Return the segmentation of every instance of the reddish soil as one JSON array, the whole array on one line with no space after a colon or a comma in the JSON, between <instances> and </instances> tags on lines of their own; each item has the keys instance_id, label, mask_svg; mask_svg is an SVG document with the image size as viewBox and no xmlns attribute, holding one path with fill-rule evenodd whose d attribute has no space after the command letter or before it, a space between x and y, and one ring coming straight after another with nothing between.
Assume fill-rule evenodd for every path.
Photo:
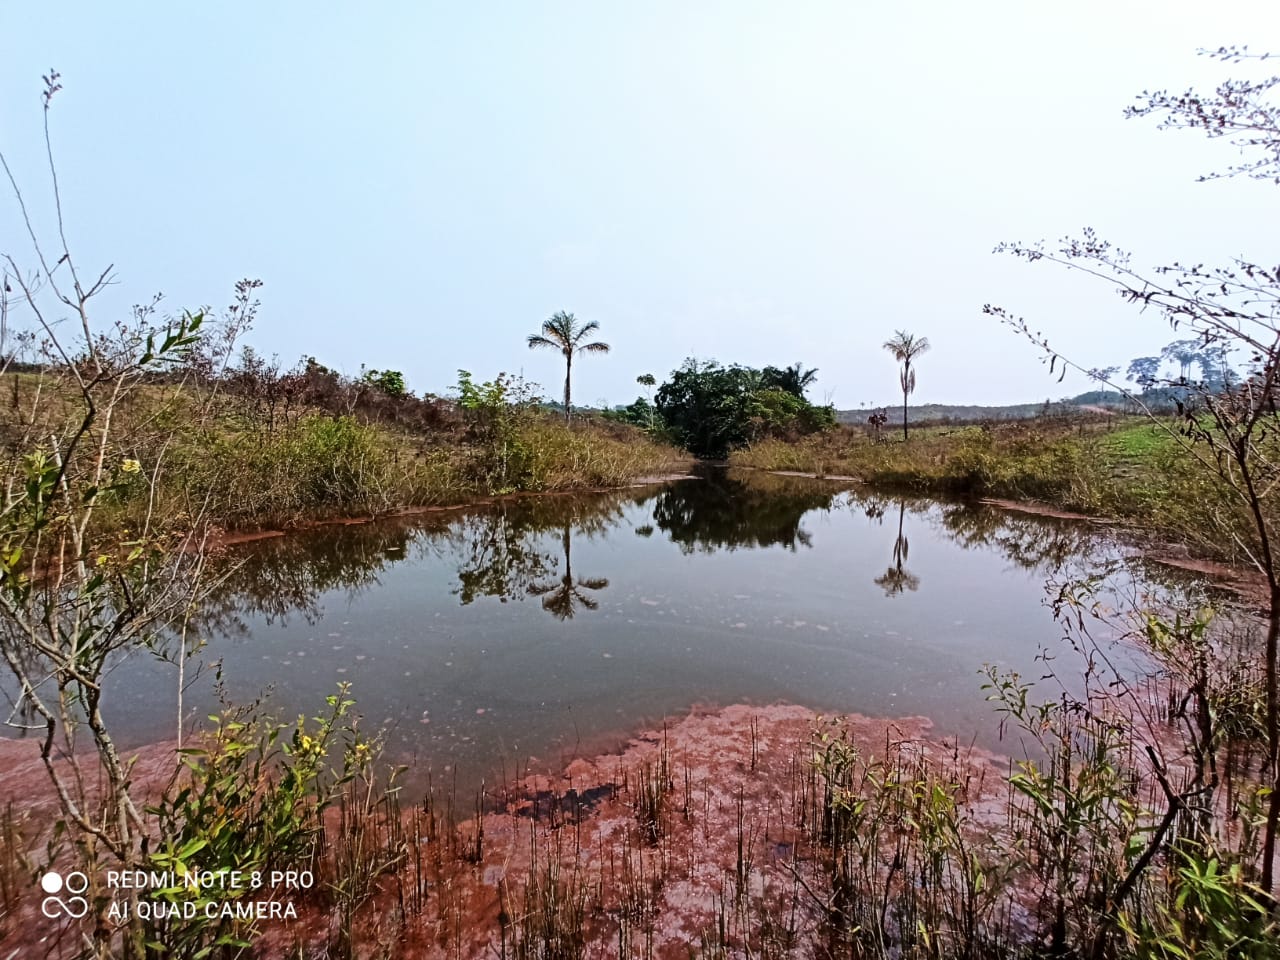
<instances>
[{"instance_id":1,"label":"reddish soil","mask_svg":"<svg viewBox=\"0 0 1280 960\"><path fill-rule=\"evenodd\" d=\"M823 718L802 706L736 706L691 715L634 737L620 751L574 760L558 776L526 775L486 798L483 816L452 824L435 808L411 807L402 818L405 856L397 869L380 877L373 898L358 911L354 933L356 957L492 958L530 930L531 917L546 904L526 896L532 880L555 875L561 902L581 902L575 923L585 938L587 957L615 956L622 942L631 951L660 958L683 958L720 924L732 938L749 938L764 915L784 902L797 929L814 931L825 917L809 889L821 885L822 873L797 826L797 811L805 808L815 730ZM880 719L851 715L840 720L846 736L864 757L919 758L950 770L985 829L997 829L1003 818L1005 760L930 737L926 718ZM57 812L35 742L0 740L0 764L6 772L0 797L19 807L33 870L43 862L42 837ZM38 913L42 895L32 872L30 888L0 931L0 957L71 957L77 946L66 921L47 920ZM319 956L332 946L337 924L331 908L302 900L299 921L263 921L256 945L258 957L295 956L300 943ZM173 743L137 750L136 773L151 788L163 784L173 766ZM646 788L658 799L655 816L644 816ZM459 797L457 806L472 811L473 803Z\"/></svg>"},{"instance_id":2,"label":"reddish soil","mask_svg":"<svg viewBox=\"0 0 1280 960\"><path fill-rule=\"evenodd\" d=\"M20 739L0 738L0 806L12 805L41 822L58 815L58 802L50 784L49 775L41 757L41 739L34 737ZM154 793L164 786L174 771L176 741L163 741L133 750L121 751L126 763L132 762L132 781L144 795ZM70 773L71 767L64 752L58 752L55 767L64 777ZM95 795L96 776L87 775L90 796Z\"/></svg>"},{"instance_id":3,"label":"reddish soil","mask_svg":"<svg viewBox=\"0 0 1280 960\"><path fill-rule=\"evenodd\" d=\"M420 843L422 864L411 862L382 883L381 897L366 907L357 931L362 955L428 958L499 956L547 909L545 899L527 895L531 885L555 875L562 903L580 896L582 908L573 928L582 931L588 957L637 954L682 960L723 922L730 937L746 942L765 913L785 910L801 932L817 930L826 915L804 883L819 889L823 881L796 823L819 715L800 706L733 706L692 715L635 737L619 752L574 761L556 778L528 775L491 798L486 815L457 825L455 836L465 850L482 830L482 855L450 859L447 843L439 837ZM957 772L972 808L992 831L1003 822L1007 761L928 737L930 722L924 718L882 719L856 716L843 717L844 728L863 756L911 755ZM395 907L424 882L428 892L422 909L400 914ZM644 817L645 786L657 786L662 796L657 820ZM292 935L278 928L265 934L268 952L287 948Z\"/></svg>"},{"instance_id":4,"label":"reddish soil","mask_svg":"<svg viewBox=\"0 0 1280 960\"><path fill-rule=\"evenodd\" d=\"M0 875L9 880L12 900L0 903L0 960L23 958L77 958L82 948L77 926L65 918L49 919L40 912L45 894L38 885L42 871L51 867L66 872L78 869L76 852L65 837L57 847L51 863L47 847L54 838L54 826L63 814L41 755L41 739L36 737L20 739L0 738L0 810L5 812L6 830L0 833ZM122 753L125 760L132 763L132 782L137 789L133 796L146 800L160 794L176 769L176 741L166 741ZM86 757L82 766L90 808L100 792L95 758ZM60 776L70 785L72 767L64 752L53 763ZM11 836L19 849L10 848Z\"/></svg>"}]
</instances>

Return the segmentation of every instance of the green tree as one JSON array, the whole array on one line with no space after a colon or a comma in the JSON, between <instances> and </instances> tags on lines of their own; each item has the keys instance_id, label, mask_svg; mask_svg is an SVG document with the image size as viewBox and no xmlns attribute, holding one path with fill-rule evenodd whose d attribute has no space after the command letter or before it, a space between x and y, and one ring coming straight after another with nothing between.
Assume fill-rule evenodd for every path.
<instances>
[{"instance_id":1,"label":"green tree","mask_svg":"<svg viewBox=\"0 0 1280 960\"><path fill-rule=\"evenodd\" d=\"M638 399L636 404L631 405L633 409L639 406L640 399L644 399L644 406L643 410L645 417L643 424L647 429L651 430L655 427L656 411L652 406L653 392L658 383L652 374L646 373L636 377L636 382L646 390L646 397Z\"/></svg>"},{"instance_id":2,"label":"green tree","mask_svg":"<svg viewBox=\"0 0 1280 960\"><path fill-rule=\"evenodd\" d=\"M900 372L900 383L903 394L903 430L904 440L908 439L908 415L907 410L908 396L914 391L916 382L913 360L930 349L930 344L927 338L919 337L898 329L893 338L883 344L884 349L888 350L902 366Z\"/></svg>"},{"instance_id":3,"label":"green tree","mask_svg":"<svg viewBox=\"0 0 1280 960\"><path fill-rule=\"evenodd\" d=\"M730 449L746 441L753 396L760 386L760 372L739 366L724 367L714 362L703 363L690 359L657 391L656 404L658 411L674 439L696 456L716 458L725 456Z\"/></svg>"},{"instance_id":4,"label":"green tree","mask_svg":"<svg viewBox=\"0 0 1280 960\"><path fill-rule=\"evenodd\" d=\"M829 406L815 406L796 393L766 382L766 371L737 365L725 367L713 362L701 363L690 358L656 393L657 410L671 438L699 457L723 457L733 448L766 436L808 434L834 425L834 410ZM794 369L804 375L798 363Z\"/></svg>"},{"instance_id":5,"label":"green tree","mask_svg":"<svg viewBox=\"0 0 1280 960\"><path fill-rule=\"evenodd\" d=\"M559 311L543 323L541 333L528 336L527 342L530 349L546 348L559 351L565 359L566 369L563 398L566 423L571 419L571 375L574 355L589 353L608 353L610 348L609 344L598 341L583 342L588 336L599 329L599 325L595 320L580 324L572 313Z\"/></svg>"},{"instance_id":6,"label":"green tree","mask_svg":"<svg viewBox=\"0 0 1280 960\"><path fill-rule=\"evenodd\" d=\"M406 385L402 372L394 370L383 370L369 369L364 372L362 381L367 384L378 389L392 398L401 398L407 395Z\"/></svg>"},{"instance_id":7,"label":"green tree","mask_svg":"<svg viewBox=\"0 0 1280 960\"><path fill-rule=\"evenodd\" d=\"M1162 358L1155 356L1133 358L1127 369L1126 379L1136 382L1143 393L1149 391L1157 382Z\"/></svg>"},{"instance_id":8,"label":"green tree","mask_svg":"<svg viewBox=\"0 0 1280 960\"><path fill-rule=\"evenodd\" d=\"M806 370L799 361L790 366L781 369L771 366L765 367L762 372L762 382L764 386L783 390L802 399L806 390L816 381L818 372L816 368Z\"/></svg>"}]
</instances>

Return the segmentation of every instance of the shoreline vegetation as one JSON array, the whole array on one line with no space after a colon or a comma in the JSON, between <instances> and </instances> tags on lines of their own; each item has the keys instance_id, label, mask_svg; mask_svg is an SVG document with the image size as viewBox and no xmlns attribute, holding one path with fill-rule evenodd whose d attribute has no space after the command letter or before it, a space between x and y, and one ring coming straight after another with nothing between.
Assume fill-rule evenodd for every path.
<instances>
[{"instance_id":1,"label":"shoreline vegetation","mask_svg":"<svg viewBox=\"0 0 1280 960\"><path fill-rule=\"evenodd\" d=\"M341 882L351 865L363 872L361 900L351 912L346 938L359 956L396 955L417 957L542 956L552 943L557 956L687 956L691 947L705 956L747 945L774 955L819 934L828 944L853 943L854 930L832 926L833 916L816 897L832 885L823 822L833 811L812 761L815 750L881 768L921 773L935 759L954 775L948 790L986 808L973 823L997 824L1004 760L931 737L926 718L824 717L802 706L782 705L694 708L688 715L633 734L618 748L576 759L554 771L519 770L474 798L430 789L421 803L381 802L361 810L348 799L323 820L331 841L359 831L363 846L354 865L320 855L310 865L325 882ZM284 895L298 910L298 922L265 924L256 948L262 956L297 956L335 946L328 916L332 906L323 894ZM38 789L43 772L9 742L0 742L0 754L16 775L0 787L0 807L27 789ZM162 790L174 749L172 742L138 750L140 784L148 793ZM17 908L15 929L36 929L37 905L28 899ZM905 792L892 803L915 804Z\"/></svg>"},{"instance_id":2,"label":"shoreline vegetation","mask_svg":"<svg viewBox=\"0 0 1280 960\"><path fill-rule=\"evenodd\" d=\"M1218 268L1172 263L1141 277L1129 257L1089 230L1056 246L1001 244L996 252L1099 276L1191 338L1129 365L1144 397L1157 385L1177 408L1169 420L1081 419L932 427L907 422L927 339L901 329L884 345L899 365L902 442L883 410L861 431L836 426L835 410L805 397L818 372L798 364L757 368L690 359L629 407L573 422L572 363L612 348L593 338L597 324L560 311L525 341L565 360L561 410L519 376L480 381L461 369L450 399L410 394L399 370L342 375L308 357L290 370L237 345L257 314L257 281L242 280L226 313L159 317L157 299L112 324L94 318L112 270L87 272L68 248L47 123L60 75L50 70L42 99L57 235L43 246L16 181L9 177L31 240L25 267L6 250L0 271L1 396L0 641L12 722L29 733L27 773L43 773L57 813L32 817L33 788L0 809L0 951L24 937L49 957L345 960L432 956L565 960L593 957L843 957L906 960L1264 958L1280 955L1280 545L1275 491L1280 490L1280 269L1239 260ZM615 487L687 464L683 452L752 469L859 478L880 489L1011 500L1126 521L1208 558L1254 566L1267 581L1266 621L1198 597L1165 603L1137 595L1112 604L1101 568L1054 586L1049 604L1066 640L1035 683L988 665L983 691L1017 749L1003 761L928 736L926 720L822 719L799 707L734 707L681 720L550 781L516 771L493 790L408 797L376 731L364 730L348 683L292 723L272 717L263 702L229 703L192 731L182 696L200 678L203 611L223 575L211 550L219 536L521 494ZM1229 172L1277 178L1280 113L1265 100L1276 78L1191 98L1148 92L1129 113L1231 137L1263 157ZM264 921L261 912L205 912L217 891L106 889L108 873L180 875L193 866L214 876L306 872L299 929ZM121 705L105 678L138 653L174 668L174 745L143 761L121 747L111 723ZM1042 350L1052 374L1063 363L1108 386L1119 368L1086 370L1058 354L1025 320L989 303L982 309ZM552 612L594 581L572 576L566 524L561 583L534 590ZM901 506L886 594L912 590ZM1120 644L1150 667L1138 678L1111 658ZM1232 64L1264 57L1225 47L1211 55ZM741 510L767 508L767 498L739 497ZM1194 363L1216 376L1190 382Z\"/></svg>"},{"instance_id":3,"label":"shoreline vegetation","mask_svg":"<svg viewBox=\"0 0 1280 960\"><path fill-rule=\"evenodd\" d=\"M1149 829L1139 810L1158 806L1160 785L1142 756L1101 724L1082 739L1067 706L1026 702L1027 685L993 676L988 694L1009 717L1011 739L1033 742L1052 759L1086 746L1095 752L1074 758L1072 774L1005 757L933 735L928 717L827 716L791 703L694 708L686 715L634 733L617 748L571 760L556 770L515 769L471 797L437 786L411 799L382 779L354 777L313 821L314 840L297 864L318 879L313 890L273 892L277 919L227 923L222 935L249 938L255 956L446 958L828 956L1007 958L1077 956L1091 943L1101 956L1179 956L1178 951L1131 951L1164 914L1181 914L1168 872L1143 878L1130 909L1111 917L1095 898L1125 879L1125 851ZM1193 886L1196 916L1229 926L1234 938L1253 937L1263 949L1221 955L1267 957L1276 931L1262 903L1251 904L1247 878L1231 871ZM48 839L48 828L32 829L33 812L53 813L58 801L49 795L33 810L44 777L33 745L3 740L0 755L13 774L0 788L3 838ZM22 896L10 860L6 947L44 947L47 956L76 957L75 938L50 938L39 922L38 900ZM162 795L175 757L173 741L129 752L142 796ZM160 925L161 935L179 943L185 927L178 922ZM1211 916L1234 898L1246 903L1235 915ZM221 730L205 748L211 756L228 745ZM1069 885L1057 874L1066 868L1083 871ZM1083 805L1074 823L1061 820L1074 803Z\"/></svg>"},{"instance_id":4,"label":"shoreline vegetation","mask_svg":"<svg viewBox=\"0 0 1280 960\"><path fill-rule=\"evenodd\" d=\"M1195 781L1195 760L1176 742L1188 691L1214 705L1217 744L1209 749L1243 786L1252 775L1249 754L1259 735L1256 705L1237 699L1242 679L1226 672L1248 646L1226 620L1200 624L1169 620L1162 643L1131 622L1128 641L1149 651L1159 666L1140 695L1041 703L1019 678L991 674L987 692L1027 753L1001 757L931 735L928 718L824 717L801 705L731 706L699 710L636 734L620 749L574 760L561 770L515 770L472 797L443 789L405 790L405 771L386 768L375 741L350 738L337 752L345 759L327 775L317 768L311 791L286 803L300 812L299 836L310 837L291 862L321 877L321 892L289 895L299 919L234 919L202 929L172 922L151 928L165 943L205 942L213 935L243 939L259 957L696 957L826 955L933 957L1079 956L1096 946L1099 956L1178 956L1133 948L1163 937L1184 942L1167 931L1189 913L1174 898L1191 895L1190 916L1231 905L1227 937L1254 940L1259 949L1223 955L1266 956L1277 933L1248 876L1211 855L1227 872L1207 886L1180 873L1177 857L1137 881L1124 909L1110 910L1095 898L1125 881L1162 801L1160 777ZM236 808L247 793L281 787L265 770L291 770L300 760L314 721L281 732L282 754L223 721L185 744L202 755L174 781L175 742L123 752L136 796L162 810L176 783L211 790L216 772L235 784L210 799L230 805L229 818L250 821L261 812ZM34 742L3 741L0 760L10 772L0 793L0 890L5 941L21 947L25 930L46 937L26 888L30 849L47 844L57 807ZM1214 843L1256 843L1238 832L1259 813L1246 807ZM47 956L77 956L75 941L42 942ZM1205 659L1189 669L1173 661L1187 649L1202 649ZM45 866L72 869L76 854L64 847ZM192 807L195 832L210 828L208 804Z\"/></svg>"},{"instance_id":5,"label":"shoreline vegetation","mask_svg":"<svg viewBox=\"0 0 1280 960\"><path fill-rule=\"evenodd\" d=\"M1074 416L974 424L916 425L909 442L876 437L870 430L845 426L794 441L767 439L732 452L729 465L767 471L855 481L889 492L951 496L1007 503L1012 508L1041 506L1068 516L1123 525L1152 539L1182 546L1197 557L1243 568L1254 565L1240 543L1247 542L1250 517L1229 486L1213 477L1188 452L1177 423L1136 416Z\"/></svg>"},{"instance_id":6,"label":"shoreline vegetation","mask_svg":"<svg viewBox=\"0 0 1280 960\"><path fill-rule=\"evenodd\" d=\"M98 531L138 529L144 524L181 527L187 518L235 536L320 522L391 515L430 507L463 507L510 494L601 491L684 472L693 461L686 453L656 441L634 426L583 416L571 423L539 406L528 385L503 378L485 386L492 394L470 406L438 398L391 397L311 363L292 374L254 372L252 356L248 373L239 370L225 383L145 383L113 411L113 428L128 439L119 451L120 476L94 520ZM17 411L30 412L12 426L26 435L47 436L66 430L60 419L77 399L54 371L39 373L9 373L0 378L0 391ZM276 395L275 382L293 376L303 382L280 392L298 393L287 406Z\"/></svg>"}]
</instances>

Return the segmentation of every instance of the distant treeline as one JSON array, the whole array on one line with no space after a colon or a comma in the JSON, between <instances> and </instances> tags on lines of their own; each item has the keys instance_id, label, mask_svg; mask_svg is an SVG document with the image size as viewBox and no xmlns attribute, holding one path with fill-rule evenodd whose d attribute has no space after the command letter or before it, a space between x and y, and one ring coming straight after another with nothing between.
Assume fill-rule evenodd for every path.
<instances>
[{"instance_id":1,"label":"distant treeline","mask_svg":"<svg viewBox=\"0 0 1280 960\"><path fill-rule=\"evenodd\" d=\"M1135 412L1138 404L1115 391L1095 390L1056 401L989 406L958 404L926 404L910 406L908 412L911 422L920 424L939 423L1022 420L1044 417L1069 417L1084 413L1096 413L1099 407L1120 413ZM1153 412L1170 412L1187 391L1174 387L1158 387L1136 395L1137 401ZM854 425L865 425L877 408L836 410L836 422Z\"/></svg>"}]
</instances>

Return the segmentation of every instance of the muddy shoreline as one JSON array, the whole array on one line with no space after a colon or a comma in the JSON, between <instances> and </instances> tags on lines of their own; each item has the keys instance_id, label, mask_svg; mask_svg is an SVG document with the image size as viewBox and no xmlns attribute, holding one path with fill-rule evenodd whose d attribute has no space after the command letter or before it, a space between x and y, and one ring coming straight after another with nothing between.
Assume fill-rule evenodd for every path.
<instances>
[{"instance_id":1,"label":"muddy shoreline","mask_svg":"<svg viewBox=\"0 0 1280 960\"><path fill-rule=\"evenodd\" d=\"M791 897L790 914L799 929L817 929L826 919L794 878L818 885L822 874L796 812L814 802L811 758L822 733L836 731L865 756L948 768L994 830L1000 823L1007 759L934 736L926 717L876 718L855 714L827 717L806 707L780 703L692 709L685 715L633 733L620 747L572 760L550 774L516 770L508 781L489 788L481 802L466 797L404 797L395 826L383 819L381 830L403 837L403 858L378 877L373 894L356 915L355 939L366 956L394 946L406 957L495 957L520 931L513 919L527 914L529 891L551 873L592 903L581 928L590 956L605 956L622 938L649 943L648 956L687 958L688 949L722 925L725 897L745 898L747 913L727 921L746 925L736 935L749 936L750 912L768 913L778 898ZM13 803L33 867L42 865L43 841L58 813L36 741L0 740L1 804ZM322 950L333 926L329 907L303 898L297 921L264 921L255 945L258 957L294 954L299 944ZM23 898L3 946L34 956L71 957L76 943L71 935L56 946L39 914L39 890ZM176 755L173 741L130 751L139 793L152 794L169 781Z\"/></svg>"},{"instance_id":2,"label":"muddy shoreline","mask_svg":"<svg viewBox=\"0 0 1280 960\"><path fill-rule=\"evenodd\" d=\"M212 539L215 546L223 547L286 536L292 533L338 526L362 525L392 519L460 512L498 504L519 502L526 499L601 494L697 478L696 474L685 472L674 472L666 474L638 477L620 486L576 488L539 491L526 491L481 497L454 504L411 506L365 516L319 518L305 519L279 527L221 531Z\"/></svg>"}]
</instances>

